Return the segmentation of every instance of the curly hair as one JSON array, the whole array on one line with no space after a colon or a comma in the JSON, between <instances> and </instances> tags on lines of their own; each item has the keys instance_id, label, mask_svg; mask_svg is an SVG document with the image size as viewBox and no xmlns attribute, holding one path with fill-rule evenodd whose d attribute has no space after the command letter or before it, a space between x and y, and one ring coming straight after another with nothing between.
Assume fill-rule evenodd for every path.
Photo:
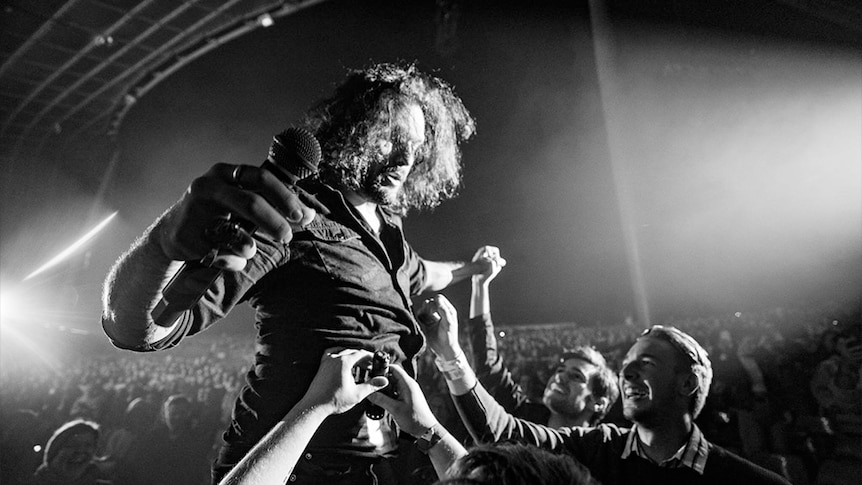
<instances>
[{"instance_id":1,"label":"curly hair","mask_svg":"<svg viewBox=\"0 0 862 485\"><path fill-rule=\"evenodd\" d=\"M459 144L469 139L475 133L475 122L459 98L444 80L420 72L414 64L403 65L384 63L361 70L350 70L346 79L336 90L333 96L318 103L307 114L302 124L316 136L321 145L323 157L319 167L320 180L340 190L360 190L372 162L381 157L373 140L386 136L392 121L393 109L418 104L424 115L426 141L421 151L421 160L417 160L395 202L387 208L404 216L410 209L433 208L456 194L461 182L461 155Z\"/></svg>"}]
</instances>

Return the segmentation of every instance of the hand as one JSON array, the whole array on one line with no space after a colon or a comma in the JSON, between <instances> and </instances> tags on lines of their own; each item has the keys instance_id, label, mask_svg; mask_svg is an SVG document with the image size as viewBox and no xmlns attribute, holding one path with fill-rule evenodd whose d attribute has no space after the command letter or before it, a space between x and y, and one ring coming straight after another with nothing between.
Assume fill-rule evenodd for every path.
<instances>
[{"instance_id":1,"label":"hand","mask_svg":"<svg viewBox=\"0 0 862 485\"><path fill-rule=\"evenodd\" d=\"M236 219L247 221L252 227L274 239L286 242L292 238L291 224L302 226L309 223L316 215L315 210L308 207L301 201L295 192L286 186L270 172L260 167L241 165L216 164L202 176L195 179L181 198L158 222L155 231L164 254L171 259L179 261L200 260L214 249L220 250L212 265L236 272L244 268L247 260L255 254L256 248L252 235L244 230L239 230L238 241L227 247L214 248L207 235L207 230L215 226L219 219Z\"/></svg>"},{"instance_id":2,"label":"hand","mask_svg":"<svg viewBox=\"0 0 862 485\"><path fill-rule=\"evenodd\" d=\"M353 369L357 367L365 368L370 364L373 354L369 351L357 349L344 349L332 348L325 351L319 368L303 399L309 406L322 405L330 408L330 414L340 414L352 408L370 394L387 386L389 382L387 377L383 376L374 377L363 383L355 383Z\"/></svg>"},{"instance_id":3,"label":"hand","mask_svg":"<svg viewBox=\"0 0 862 485\"><path fill-rule=\"evenodd\" d=\"M433 325L423 324L423 329L429 346L433 352L443 360L454 360L461 351L458 336L458 315L454 307L445 296L438 294L425 300L416 313L421 323L428 318L437 318L437 323Z\"/></svg>"},{"instance_id":4,"label":"hand","mask_svg":"<svg viewBox=\"0 0 862 485\"><path fill-rule=\"evenodd\" d=\"M393 398L381 392L377 392L368 396L368 400L386 409L395 419L399 427L412 436L419 436L428 428L438 423L437 419L433 414L418 383L412 379L400 366L394 365L390 367L392 383L397 393L397 397Z\"/></svg>"},{"instance_id":5,"label":"hand","mask_svg":"<svg viewBox=\"0 0 862 485\"><path fill-rule=\"evenodd\" d=\"M497 275L506 264L506 260L500 256L500 250L495 246L483 246L477 250L471 262L476 266L476 272L472 275L473 284L489 284Z\"/></svg>"}]
</instances>

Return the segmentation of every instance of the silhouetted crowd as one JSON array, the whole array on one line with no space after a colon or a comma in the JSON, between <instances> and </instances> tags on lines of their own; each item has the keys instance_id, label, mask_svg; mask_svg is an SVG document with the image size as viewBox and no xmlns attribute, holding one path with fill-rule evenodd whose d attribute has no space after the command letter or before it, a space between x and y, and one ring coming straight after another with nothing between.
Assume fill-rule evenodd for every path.
<instances>
[{"instance_id":1,"label":"silhouetted crowd","mask_svg":"<svg viewBox=\"0 0 862 485\"><path fill-rule=\"evenodd\" d=\"M64 459L63 448L75 445L62 427L93 427L93 446L78 445L78 454L68 452L69 467L89 452L95 459L92 473L106 484L209 484L209 467L230 414L231 406L251 362L253 335L204 334L164 353L132 354L110 348L101 336L68 334L44 329L44 335L30 335L45 356L26 346L5 341L0 370L2 429L0 476L3 484L52 483L50 468ZM709 440L783 475L795 484L849 483L862 462L862 340L859 308L838 307L786 309L708 317L678 318L663 322L688 332L708 350L714 369L712 390L697 423ZM630 322L613 326L587 327L565 324L534 326L497 326L499 349L520 386L537 402L564 349L589 344L602 352L615 370L643 327ZM429 351L422 355L417 378L435 415L458 439L469 440ZM625 425L621 410L616 405L604 421Z\"/></svg>"}]
</instances>

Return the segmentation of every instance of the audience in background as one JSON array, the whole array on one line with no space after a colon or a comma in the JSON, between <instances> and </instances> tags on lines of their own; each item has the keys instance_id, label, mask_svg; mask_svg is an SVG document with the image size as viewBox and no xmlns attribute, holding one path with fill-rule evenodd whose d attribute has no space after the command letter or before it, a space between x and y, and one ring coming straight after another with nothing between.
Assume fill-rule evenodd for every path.
<instances>
[{"instance_id":1,"label":"audience in background","mask_svg":"<svg viewBox=\"0 0 862 485\"><path fill-rule=\"evenodd\" d=\"M829 371L842 363L839 341L859 331L849 323L860 322L858 302L856 306L834 305L745 313L665 319L660 322L681 328L702 343L712 358L715 374L709 400L696 422L711 441L792 478L793 484L843 483L829 476L848 477L844 470L862 471L859 457L861 437L859 408L840 412L816 389L852 390L850 373ZM72 406L84 393L80 386L97 383L107 396L98 405L97 416L103 416L98 454L110 459L110 437L126 425L125 410L137 398L157 410L170 394L186 394L196 407L195 417L201 424L216 417L204 417L203 411L219 414L211 445L215 444L229 414L232 396L236 393L253 351L252 335L205 333L166 353L129 356L106 345L100 336L81 336L44 331L30 337L45 348L53 348L51 355L60 361L52 367L28 350L3 339L0 355L0 426L2 433L0 460L0 482L12 485L33 474L52 431L73 418ZM563 349L590 344L605 355L610 366L617 371L623 355L643 328L630 322L596 327L572 324L511 326L498 314L496 325L498 351L517 381L535 383L522 388L540 402L542 387L556 367ZM428 351L420 359L417 378L435 415L459 440L468 437ZM763 377L761 386L742 362L752 357ZM840 346L851 361L854 347L848 340ZM620 406L607 417L623 425Z\"/></svg>"},{"instance_id":2,"label":"audience in background","mask_svg":"<svg viewBox=\"0 0 862 485\"><path fill-rule=\"evenodd\" d=\"M98 425L93 422L81 419L77 419L67 422L56 429L48 441L44 449L44 460L34 474L32 484L37 485L106 485L114 483L107 479L105 472L97 461L96 456L97 445L100 433Z\"/></svg>"}]
</instances>

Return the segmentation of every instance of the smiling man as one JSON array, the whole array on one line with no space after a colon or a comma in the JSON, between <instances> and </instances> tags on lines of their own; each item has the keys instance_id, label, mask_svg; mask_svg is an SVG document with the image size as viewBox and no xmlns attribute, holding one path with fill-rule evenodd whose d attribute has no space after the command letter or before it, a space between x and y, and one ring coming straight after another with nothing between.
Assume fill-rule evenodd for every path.
<instances>
[{"instance_id":1,"label":"smiling man","mask_svg":"<svg viewBox=\"0 0 862 485\"><path fill-rule=\"evenodd\" d=\"M506 260L500 256L500 249L488 245L475 254L474 261L484 260L488 263L484 272L472 276L472 284L469 319L467 329L472 350L474 368L480 382L496 401L516 417L552 427L595 425L602 420L619 396L615 374L608 366L603 355L591 347L581 346L563 351L553 374L548 380L540 403L528 399L527 394L515 381L497 349L497 336L491 316L490 303L490 284L506 265ZM436 334L432 332L428 336L428 345L444 359L454 359L461 347L453 353L447 347L455 347L458 342L450 343L447 334ZM438 337L445 338L446 342L437 342ZM457 321L449 324L457 327Z\"/></svg>"},{"instance_id":2,"label":"smiling man","mask_svg":"<svg viewBox=\"0 0 862 485\"><path fill-rule=\"evenodd\" d=\"M460 414L473 438L479 442L494 442L508 440L527 443L574 456L604 485L625 484L709 484L739 483L752 484L789 484L783 478L707 441L694 422L707 397L712 378L711 363L706 352L692 337L673 327L654 326L644 332L626 354L619 380L625 416L635 424L631 429L604 423L594 427L563 427L555 429L516 418L504 410L478 382L472 370L462 362L442 362L448 385Z\"/></svg>"}]
</instances>

